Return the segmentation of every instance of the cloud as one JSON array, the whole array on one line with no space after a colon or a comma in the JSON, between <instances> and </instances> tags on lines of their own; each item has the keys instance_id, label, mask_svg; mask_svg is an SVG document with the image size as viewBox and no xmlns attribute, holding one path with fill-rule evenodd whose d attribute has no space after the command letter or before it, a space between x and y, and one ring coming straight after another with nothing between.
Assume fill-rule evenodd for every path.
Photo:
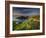
<instances>
[{"instance_id":1,"label":"cloud","mask_svg":"<svg viewBox=\"0 0 46 38\"><path fill-rule=\"evenodd\" d=\"M27 16L36 15L40 15L40 9L38 8L21 8L19 7L15 8L14 6L13 11L13 15L22 15Z\"/></svg>"}]
</instances>

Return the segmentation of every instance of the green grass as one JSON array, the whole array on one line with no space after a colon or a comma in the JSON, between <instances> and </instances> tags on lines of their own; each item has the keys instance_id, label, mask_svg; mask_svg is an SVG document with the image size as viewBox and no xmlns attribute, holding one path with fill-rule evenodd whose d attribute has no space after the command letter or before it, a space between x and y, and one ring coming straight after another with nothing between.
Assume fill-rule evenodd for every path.
<instances>
[{"instance_id":1,"label":"green grass","mask_svg":"<svg viewBox=\"0 0 46 38\"><path fill-rule=\"evenodd\" d=\"M13 21L13 30L31 30L40 29L40 19L39 18L41 17L37 16L31 16L33 17L29 18L23 22L22 22L18 24L16 24L16 21ZM36 19L35 21L33 20ZM37 22L37 20L38 20L38 21Z\"/></svg>"}]
</instances>

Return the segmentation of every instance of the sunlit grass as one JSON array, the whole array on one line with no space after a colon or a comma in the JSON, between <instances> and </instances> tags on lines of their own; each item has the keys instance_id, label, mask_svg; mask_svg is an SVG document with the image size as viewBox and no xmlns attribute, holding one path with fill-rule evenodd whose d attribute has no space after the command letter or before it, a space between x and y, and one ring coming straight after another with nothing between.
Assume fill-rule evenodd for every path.
<instances>
[{"instance_id":1,"label":"sunlit grass","mask_svg":"<svg viewBox=\"0 0 46 38\"><path fill-rule=\"evenodd\" d=\"M18 24L16 24L16 21L13 21L13 30L31 30L40 29L40 16L33 16L24 21Z\"/></svg>"}]
</instances>

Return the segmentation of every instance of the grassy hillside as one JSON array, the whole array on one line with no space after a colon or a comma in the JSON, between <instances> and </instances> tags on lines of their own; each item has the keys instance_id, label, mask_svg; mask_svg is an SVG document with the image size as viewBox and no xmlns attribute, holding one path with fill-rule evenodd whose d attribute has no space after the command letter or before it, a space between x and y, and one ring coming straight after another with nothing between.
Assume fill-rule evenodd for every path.
<instances>
[{"instance_id":1,"label":"grassy hillside","mask_svg":"<svg viewBox=\"0 0 46 38\"><path fill-rule=\"evenodd\" d=\"M30 17L26 20L22 22L21 22L18 24L16 24L16 21L13 21L13 30L31 30L40 29L40 16L33 16L31 17Z\"/></svg>"}]
</instances>

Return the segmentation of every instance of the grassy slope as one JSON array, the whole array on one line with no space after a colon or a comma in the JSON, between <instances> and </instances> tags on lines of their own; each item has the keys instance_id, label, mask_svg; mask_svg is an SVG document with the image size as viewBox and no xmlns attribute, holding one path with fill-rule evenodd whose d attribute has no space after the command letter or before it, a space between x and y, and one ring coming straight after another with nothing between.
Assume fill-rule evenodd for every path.
<instances>
[{"instance_id":1,"label":"grassy slope","mask_svg":"<svg viewBox=\"0 0 46 38\"><path fill-rule=\"evenodd\" d=\"M13 23L13 30L30 30L39 29L40 21L39 17L40 18L39 16L31 16L33 17L29 18L23 22L17 25L16 24L14 20Z\"/></svg>"}]
</instances>

